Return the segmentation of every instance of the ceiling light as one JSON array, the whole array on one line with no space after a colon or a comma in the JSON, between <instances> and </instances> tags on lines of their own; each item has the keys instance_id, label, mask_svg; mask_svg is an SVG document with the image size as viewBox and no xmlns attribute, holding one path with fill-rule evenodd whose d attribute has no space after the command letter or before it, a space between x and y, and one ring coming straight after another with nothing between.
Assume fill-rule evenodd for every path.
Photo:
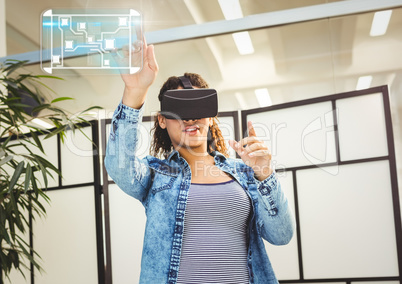
<instances>
[{"instance_id":1,"label":"ceiling light","mask_svg":"<svg viewBox=\"0 0 402 284\"><path fill-rule=\"evenodd\" d=\"M230 20L240 18L244 17L243 16L242 10L240 5L239 0L218 0L220 6L226 20Z\"/></svg>"},{"instance_id":2,"label":"ceiling light","mask_svg":"<svg viewBox=\"0 0 402 284\"><path fill-rule=\"evenodd\" d=\"M241 18L243 18L243 15L239 0L218 0L220 6L224 16L226 20L231 20ZM241 55L250 54L254 53L254 48L250 36L248 32L240 32L232 34L233 37L238 50Z\"/></svg>"},{"instance_id":3,"label":"ceiling light","mask_svg":"<svg viewBox=\"0 0 402 284\"><path fill-rule=\"evenodd\" d=\"M252 42L250 36L248 32L240 32L232 34L232 35L238 50L241 55L250 54L254 53L254 50Z\"/></svg>"},{"instance_id":4,"label":"ceiling light","mask_svg":"<svg viewBox=\"0 0 402 284\"><path fill-rule=\"evenodd\" d=\"M374 77L370 76L363 76L359 78L358 81L356 88L356 90L360 90L369 88L371 86L372 78Z\"/></svg>"},{"instance_id":5,"label":"ceiling light","mask_svg":"<svg viewBox=\"0 0 402 284\"><path fill-rule=\"evenodd\" d=\"M33 120L32 118L32 122L46 129L49 129L55 127L55 126L48 123L43 120L38 118L34 118Z\"/></svg>"},{"instance_id":6,"label":"ceiling light","mask_svg":"<svg viewBox=\"0 0 402 284\"><path fill-rule=\"evenodd\" d=\"M262 89L257 89L255 90L255 94L257 98L258 102L260 106L261 107L265 107L273 105L269 94L268 89L264 88L260 88Z\"/></svg>"},{"instance_id":7,"label":"ceiling light","mask_svg":"<svg viewBox=\"0 0 402 284\"><path fill-rule=\"evenodd\" d=\"M392 10L385 10L387 11L375 12L370 32L370 36L380 36L385 34L387 30L390 19L392 14Z\"/></svg>"}]
</instances>

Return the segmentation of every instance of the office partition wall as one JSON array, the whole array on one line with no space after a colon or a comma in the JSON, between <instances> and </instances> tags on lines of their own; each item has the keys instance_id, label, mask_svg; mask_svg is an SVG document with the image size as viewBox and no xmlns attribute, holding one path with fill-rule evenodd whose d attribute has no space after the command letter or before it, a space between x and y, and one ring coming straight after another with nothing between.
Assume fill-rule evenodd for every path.
<instances>
[{"instance_id":1,"label":"office partition wall","mask_svg":"<svg viewBox=\"0 0 402 284\"><path fill-rule=\"evenodd\" d=\"M289 245L283 248L267 245L267 251L271 257L281 283L327 283L339 280L339 283L359 283L378 280L382 283L393 283L401 277L402 240L400 210L390 109L387 86L383 86L360 91L350 92L258 109L242 111L242 124L244 130L248 119L254 121L257 134L269 145L273 156L273 164L276 168L295 214L297 222L297 233Z\"/></svg>"},{"instance_id":2,"label":"office partition wall","mask_svg":"<svg viewBox=\"0 0 402 284\"><path fill-rule=\"evenodd\" d=\"M5 283L19 284L28 283L57 284L84 283L103 283L103 248L100 175L98 140L98 123L94 121L89 125L83 126L82 131L76 130L74 135L72 130L67 130L64 145L61 141L59 136L55 136L49 139L43 139L44 135L39 135L44 149L47 154L47 159L62 172L62 179L53 173L54 179L49 177L49 186L46 192L50 199L49 205L45 201L46 217L38 217L34 220L30 219L30 228L26 235L26 240L41 257L33 256L43 267L45 271L39 272L25 261L30 269L23 269L26 278L14 270L9 280L2 277ZM38 175L39 180L43 183L43 177Z\"/></svg>"}]
</instances>

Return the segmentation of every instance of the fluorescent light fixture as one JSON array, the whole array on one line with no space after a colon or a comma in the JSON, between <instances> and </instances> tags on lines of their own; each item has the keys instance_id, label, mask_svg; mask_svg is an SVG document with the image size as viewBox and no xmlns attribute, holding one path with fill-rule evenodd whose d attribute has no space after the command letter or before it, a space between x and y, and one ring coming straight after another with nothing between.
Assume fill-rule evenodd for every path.
<instances>
[{"instance_id":1,"label":"fluorescent light fixture","mask_svg":"<svg viewBox=\"0 0 402 284\"><path fill-rule=\"evenodd\" d=\"M20 125L19 128L19 130L23 133L29 133L31 129L28 127L24 125Z\"/></svg>"},{"instance_id":2,"label":"fluorescent light fixture","mask_svg":"<svg viewBox=\"0 0 402 284\"><path fill-rule=\"evenodd\" d=\"M356 90L360 90L369 88L371 86L372 78L374 77L370 76L363 76L359 78L358 81L356 88Z\"/></svg>"},{"instance_id":3,"label":"fluorescent light fixture","mask_svg":"<svg viewBox=\"0 0 402 284\"><path fill-rule=\"evenodd\" d=\"M380 36L385 34L387 30L392 13L392 10L387 10L385 11L375 12L370 32L370 36Z\"/></svg>"},{"instance_id":4,"label":"fluorescent light fixture","mask_svg":"<svg viewBox=\"0 0 402 284\"><path fill-rule=\"evenodd\" d=\"M33 120L32 118L32 122L38 125L44 127L42 128L49 129L55 127L55 126L48 123L43 120L38 118L34 118Z\"/></svg>"},{"instance_id":5,"label":"fluorescent light fixture","mask_svg":"<svg viewBox=\"0 0 402 284\"><path fill-rule=\"evenodd\" d=\"M267 88L260 88L262 89L257 89L255 90L255 94L257 98L258 102L260 106L261 107L265 107L273 105Z\"/></svg>"},{"instance_id":6,"label":"fluorescent light fixture","mask_svg":"<svg viewBox=\"0 0 402 284\"><path fill-rule=\"evenodd\" d=\"M244 17L243 16L242 10L240 5L239 0L218 0L220 6L226 20L230 20L240 18Z\"/></svg>"},{"instance_id":7,"label":"fluorescent light fixture","mask_svg":"<svg viewBox=\"0 0 402 284\"><path fill-rule=\"evenodd\" d=\"M254 50L252 42L250 36L248 32L240 32L232 34L232 35L238 50L241 55L251 54L254 53Z\"/></svg>"},{"instance_id":8,"label":"fluorescent light fixture","mask_svg":"<svg viewBox=\"0 0 402 284\"><path fill-rule=\"evenodd\" d=\"M243 15L239 0L218 0L220 6L224 16L226 20L231 20L241 18L243 17ZM251 54L254 53L254 48L250 36L248 32L240 32L232 34L233 37L238 50L241 55Z\"/></svg>"}]
</instances>

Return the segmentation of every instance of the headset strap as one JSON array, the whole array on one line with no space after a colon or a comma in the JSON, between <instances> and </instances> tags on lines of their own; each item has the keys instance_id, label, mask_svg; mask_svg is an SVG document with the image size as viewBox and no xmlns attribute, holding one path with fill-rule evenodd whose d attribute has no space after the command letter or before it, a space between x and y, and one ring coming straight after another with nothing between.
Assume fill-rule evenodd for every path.
<instances>
[{"instance_id":1,"label":"headset strap","mask_svg":"<svg viewBox=\"0 0 402 284\"><path fill-rule=\"evenodd\" d=\"M184 89L193 89L193 87L190 81L187 77L183 76L179 76L181 77L178 77L181 81L183 85Z\"/></svg>"}]
</instances>

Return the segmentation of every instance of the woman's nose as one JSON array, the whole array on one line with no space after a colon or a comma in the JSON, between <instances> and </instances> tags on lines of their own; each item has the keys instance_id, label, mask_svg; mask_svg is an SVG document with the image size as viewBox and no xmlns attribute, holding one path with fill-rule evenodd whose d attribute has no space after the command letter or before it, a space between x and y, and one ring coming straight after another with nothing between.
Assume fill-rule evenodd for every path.
<instances>
[{"instance_id":1,"label":"woman's nose","mask_svg":"<svg viewBox=\"0 0 402 284\"><path fill-rule=\"evenodd\" d=\"M182 121L187 122L194 122L198 120L199 119L187 119L189 120L185 119Z\"/></svg>"}]
</instances>

